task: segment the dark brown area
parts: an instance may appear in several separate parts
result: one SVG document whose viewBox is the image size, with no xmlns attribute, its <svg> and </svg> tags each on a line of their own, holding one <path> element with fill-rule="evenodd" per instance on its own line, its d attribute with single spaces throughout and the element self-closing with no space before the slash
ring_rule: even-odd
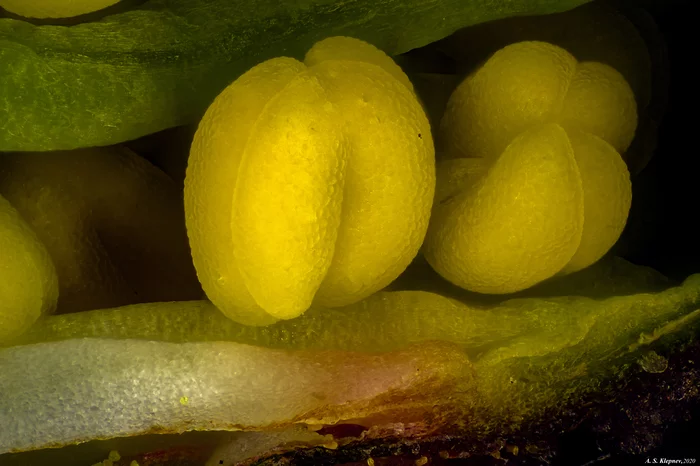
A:
<svg viewBox="0 0 700 466">
<path fill-rule="evenodd" d="M 367 465 L 370 457 L 376 466 L 416 466 L 417 462 L 427 461 L 427 465 L 560 465 L 564 466 L 644 464 L 647 458 L 665 458 L 670 459 L 699 458 L 700 452 L 695 437 L 700 430 L 700 341 L 670 356 L 667 370 L 656 375 L 639 370 L 616 390 L 615 400 L 590 396 L 581 403 L 567 407 L 557 413 L 544 413 L 540 419 L 528 423 L 516 431 L 508 434 L 506 425 L 501 432 L 485 435 L 452 435 L 448 432 L 423 439 L 386 438 L 367 441 L 357 441 L 334 450 L 315 448 L 270 457 L 256 462 L 257 466 Z"/>
</svg>

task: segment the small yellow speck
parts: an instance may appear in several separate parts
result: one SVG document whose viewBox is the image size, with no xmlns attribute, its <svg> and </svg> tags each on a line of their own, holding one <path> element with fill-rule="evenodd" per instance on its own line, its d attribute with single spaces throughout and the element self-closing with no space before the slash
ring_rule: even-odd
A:
<svg viewBox="0 0 700 466">
<path fill-rule="evenodd" d="M 110 451 L 108 455 L 108 459 L 112 461 L 118 461 L 122 458 L 121 457 L 117 451 Z"/>
<path fill-rule="evenodd" d="M 506 450 L 510 453 L 515 456 L 517 456 L 519 452 L 519 447 L 516 445 L 507 445 L 506 448 Z"/>
<path fill-rule="evenodd" d="M 138 462 L 136 460 L 132 460 L 130 464 L 130 466 L 140 466 Z"/>
<path fill-rule="evenodd" d="M 370 458 L 367 459 L 367 462 L 368 466 L 374 466 L 375 464 L 374 459 L 370 457 Z"/>
<path fill-rule="evenodd" d="M 448 459 L 450 458 L 450 454 L 448 451 L 442 450 L 439 452 L 439 456 L 443 459 Z"/>
<path fill-rule="evenodd" d="M 189 398 L 186 396 L 182 396 L 179 401 L 180 401 L 180 404 L 184 406 L 187 406 L 189 402 Z"/>
<path fill-rule="evenodd" d="M 426 456 L 422 456 L 415 461 L 416 466 L 423 466 L 428 463 L 428 459 Z"/>
</svg>

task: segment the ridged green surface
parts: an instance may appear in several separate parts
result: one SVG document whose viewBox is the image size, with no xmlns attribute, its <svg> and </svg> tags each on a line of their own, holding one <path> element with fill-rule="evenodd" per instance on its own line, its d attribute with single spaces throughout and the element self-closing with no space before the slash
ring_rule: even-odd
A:
<svg viewBox="0 0 700 466">
<path fill-rule="evenodd" d="M 0 151 L 51 150 L 113 144 L 196 120 L 217 94 L 229 83 L 253 65 L 275 56 L 285 55 L 299 57 L 318 40 L 333 35 L 349 35 L 368 41 L 390 54 L 399 54 L 443 38 L 462 27 L 510 16 L 544 14 L 568 10 L 589 0 L 510 0 L 496 3 L 490 0 L 359 0 L 355 1 L 317 0 L 282 2 L 275 0 L 213 0 L 206 2 L 195 0 L 152 0 L 133 10 L 107 17 L 99 21 L 72 26 L 37 26 L 15 19 L 0 19 L 0 134 Z"/>
<path fill-rule="evenodd" d="M 633 343 L 633 337 L 626 333 L 630 329 L 638 333 L 661 326 L 700 307 L 700 275 L 694 275 L 681 285 L 662 291 L 594 299 L 587 296 L 563 296 L 509 299 L 490 306 L 472 304 L 425 291 L 380 292 L 356 304 L 334 309 L 311 309 L 298 318 L 263 327 L 247 326 L 231 321 L 207 301 L 154 303 L 46 317 L 12 344 L 20 345 L 80 338 L 139 339 L 172 342 L 231 341 L 278 349 L 311 350 L 391 351 L 417 342 L 437 340 L 458 344 L 482 363 L 516 357 L 537 356 L 555 352 L 589 339 L 599 345 L 610 343 L 624 336 L 628 345 Z M 643 268 L 635 279 L 643 278 Z"/>
<path fill-rule="evenodd" d="M 165 341 L 178 343 L 200 341 L 231 341 L 281 349 L 321 349 L 375 351 L 391 351 L 417 341 L 438 340 L 456 343 L 466 348 L 474 348 L 501 343 L 526 334 L 541 335 L 549 330 L 539 325 L 539 321 L 556 322 L 570 329 L 586 327 L 583 316 L 573 316 L 561 305 L 545 305 L 532 301 L 540 307 L 535 315 L 527 301 L 492 309 L 483 309 L 432 293 L 419 291 L 378 293 L 357 304 L 335 309 L 312 309 L 297 319 L 282 321 L 266 327 L 255 327 L 242 325 L 228 319 L 209 303 L 201 301 L 143 304 L 113 309 L 92 311 L 50 317 L 37 324 L 17 341 L 16 345 L 90 337 L 126 339 L 131 338 Z"/>
<path fill-rule="evenodd" d="M 582 271 L 550 280 L 526 292 L 500 297 L 476 295 L 452 286 L 419 261 L 393 287 L 394 291 L 379 292 L 358 303 L 335 309 L 312 308 L 300 317 L 263 327 L 246 326 L 228 319 L 208 301 L 150 303 L 45 317 L 8 346 L 81 338 L 140 339 L 179 343 L 205 341 L 230 341 L 280 349 L 319 349 L 373 351 L 391 351 L 419 341 L 436 340 L 451 342 L 476 353 L 490 347 L 500 354 L 513 341 L 538 341 L 542 348 L 558 348 L 556 341 L 564 345 L 586 333 L 601 315 L 629 314 L 642 305 L 657 307 L 671 299 L 677 300 L 673 307 L 649 316 L 661 322 L 695 302 L 696 294 L 692 288 L 678 287 L 653 269 L 637 266 L 617 257 L 609 257 Z"/>
</svg>

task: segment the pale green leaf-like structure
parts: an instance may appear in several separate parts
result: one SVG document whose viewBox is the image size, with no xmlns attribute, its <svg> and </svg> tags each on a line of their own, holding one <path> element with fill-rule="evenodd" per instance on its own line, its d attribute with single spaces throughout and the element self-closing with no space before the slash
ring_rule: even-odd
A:
<svg viewBox="0 0 700 466">
<path fill-rule="evenodd" d="M 362 39 L 393 55 L 420 47 L 445 37 L 462 27 L 510 16 L 546 14 L 571 9 L 590 0 L 511 0 L 495 3 L 490 0 L 361 0 L 349 2 L 333 0 L 308 0 L 289 2 L 274 0 L 152 0 L 135 9 L 106 17 L 98 21 L 71 26 L 37 26 L 16 19 L 0 19 L 0 151 L 54 150 L 106 145 L 133 139 L 171 127 L 196 121 L 221 90 L 253 65 L 276 56 L 301 57 L 315 42 L 328 36 L 345 35 Z"/>
<path fill-rule="evenodd" d="M 600 389 L 605 381 L 625 376 L 632 365 L 660 372 L 664 352 L 695 337 L 700 327 L 700 273 L 659 290 L 666 279 L 648 270 L 611 257 L 589 269 L 542 285 L 578 293 L 545 297 L 505 297 L 498 303 L 477 303 L 466 294 L 449 298 L 430 291 L 405 290 L 380 292 L 359 303 L 336 309 L 313 308 L 299 318 L 263 327 L 248 327 L 229 320 L 206 301 L 149 304 L 47 317 L 11 346 L 0 350 L 0 414 L 6 428 L 0 430 L 0 452 L 28 450 L 77 443 L 97 438 L 138 435 L 153 431 L 182 432 L 190 430 L 263 430 L 299 424 L 319 425 L 351 420 L 370 425 L 377 416 L 397 422 L 429 418 L 445 422 L 469 418 L 468 428 L 500 429 L 532 418 Z"/>
</svg>

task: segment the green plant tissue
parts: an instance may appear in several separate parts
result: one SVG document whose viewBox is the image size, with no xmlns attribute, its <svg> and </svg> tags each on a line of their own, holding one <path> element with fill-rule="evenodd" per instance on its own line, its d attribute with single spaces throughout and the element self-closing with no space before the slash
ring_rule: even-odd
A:
<svg viewBox="0 0 700 466">
<path fill-rule="evenodd" d="M 70 26 L 35 25 L 16 19 L 0 18 L 0 151 L 56 150 L 113 144 L 133 139 L 171 127 L 196 121 L 217 94 L 247 69 L 264 60 L 283 55 L 299 57 L 316 41 L 331 35 L 349 35 L 365 40 L 394 55 L 434 42 L 466 26 L 511 16 L 544 14 L 568 10 L 589 0 L 511 0 L 504 2 L 485 0 L 366 0 L 348 1 L 326 0 L 283 1 L 273 0 L 152 0 L 128 12 L 111 15 L 98 21 Z"/>
<path fill-rule="evenodd" d="M 175 432 L 204 428 L 213 411 L 230 413 L 208 428 L 225 429 L 230 425 L 258 429 L 269 423 L 303 422 L 310 414 L 293 408 L 303 401 L 313 408 L 319 399 L 327 400 L 312 417 L 340 421 L 361 412 L 364 417 L 386 406 L 402 406 L 396 399 L 367 410 L 356 389 L 371 400 L 397 388 L 410 402 L 407 407 L 428 406 L 440 413 L 457 413 L 452 419 L 468 419 L 470 429 L 507 429 L 578 400 L 588 393 L 608 390 L 634 366 L 655 373 L 665 369 L 664 353 L 695 339 L 700 323 L 700 274 L 692 275 L 682 283 L 659 288 L 666 279 L 647 268 L 638 267 L 617 258 L 607 258 L 584 272 L 555 280 L 562 289 L 576 285 L 580 291 L 572 295 L 529 297 L 504 296 L 497 304 L 476 303 L 466 295 L 455 299 L 429 291 L 412 290 L 382 291 L 354 305 L 336 309 L 313 308 L 300 318 L 263 327 L 249 327 L 230 321 L 206 301 L 155 303 L 47 317 L 11 346 L 0 350 L 0 371 L 9 377 L 0 378 L 0 417 L 12 420 L 14 428 L 0 430 L 0 451 L 25 450 L 113 436 L 136 435 L 149 431 L 155 421 L 142 413 L 144 404 L 159 414 L 157 426 Z M 247 388 L 263 376 L 286 381 L 296 391 L 277 399 L 276 418 L 248 418 L 233 401 L 260 402 Z M 103 411 L 122 410 L 119 422 L 85 425 L 81 409 Z M 174 402 L 181 390 L 186 396 L 211 392 L 213 386 L 218 390 L 200 409 L 194 403 L 185 411 Z M 73 400 L 69 403 L 45 404 L 56 397 Z M 613 290 L 636 290 L 634 294 L 612 295 Z M 141 400 L 133 406 L 124 404 L 127 398 Z M 220 379 L 230 372 L 234 385 Z M 18 437 L 31 431 L 35 440 Z M 303 368 L 316 372 L 294 376 Z M 330 377 L 326 385 L 316 383 L 320 378 Z M 601 289 L 601 278 L 613 286 Z M 355 389 L 348 385 L 349 379 L 359 383 Z M 344 379 L 328 373 L 346 373 Z M 311 388 L 316 398 L 305 397 Z"/>
</svg>

